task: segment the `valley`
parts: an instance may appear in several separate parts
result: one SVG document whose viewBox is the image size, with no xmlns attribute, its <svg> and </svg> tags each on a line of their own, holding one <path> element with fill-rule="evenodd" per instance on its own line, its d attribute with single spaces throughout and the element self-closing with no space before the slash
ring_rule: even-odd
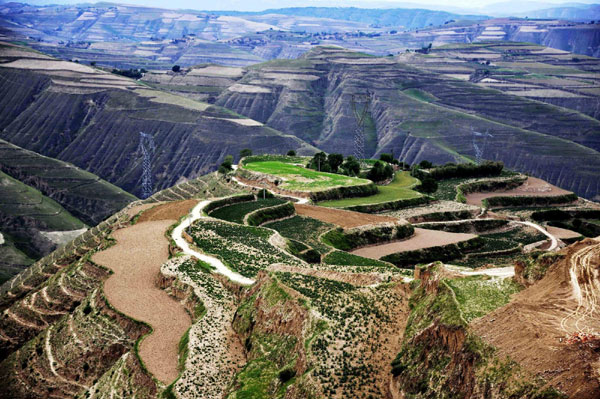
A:
<svg viewBox="0 0 600 399">
<path fill-rule="evenodd" d="M 200 11 L 105 3 L 71 4 L 56 5 L 0 3 L 0 397 L 80 399 L 325 399 L 600 399 L 600 51 L 598 5 L 570 4 L 545 9 L 529 4 L 460 9 L 322 7 L 316 5 L 249 12 L 250 2 L 237 10 Z"/>
</svg>

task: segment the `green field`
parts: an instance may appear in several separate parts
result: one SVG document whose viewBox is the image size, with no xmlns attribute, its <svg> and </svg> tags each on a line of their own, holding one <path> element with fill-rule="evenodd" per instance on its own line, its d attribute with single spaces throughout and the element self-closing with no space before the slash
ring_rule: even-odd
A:
<svg viewBox="0 0 600 399">
<path fill-rule="evenodd" d="M 261 162 L 254 162 L 246 164 L 244 168 L 248 170 L 268 174 L 283 178 L 279 186 L 281 188 L 293 191 L 316 191 L 343 186 L 355 186 L 369 183 L 369 180 L 330 173 L 320 172 L 300 166 L 279 161 L 265 161 Z"/>
<path fill-rule="evenodd" d="M 379 193 L 373 196 L 363 197 L 349 198 L 338 200 L 320 202 L 319 205 L 326 207 L 345 207 L 359 205 L 375 204 L 380 203 L 403 199 L 409 199 L 421 196 L 421 194 L 411 189 L 419 183 L 418 179 L 410 176 L 409 172 L 397 172 L 393 181 L 388 185 L 382 186 L 378 186 Z"/>
<path fill-rule="evenodd" d="M 282 204 L 287 201 L 277 198 L 268 198 L 266 199 L 260 199 L 256 201 L 245 202 L 231 205 L 216 209 L 216 210 L 209 213 L 209 216 L 228 221 L 243 224 L 245 216 L 251 212 L 259 209 Z"/>
</svg>

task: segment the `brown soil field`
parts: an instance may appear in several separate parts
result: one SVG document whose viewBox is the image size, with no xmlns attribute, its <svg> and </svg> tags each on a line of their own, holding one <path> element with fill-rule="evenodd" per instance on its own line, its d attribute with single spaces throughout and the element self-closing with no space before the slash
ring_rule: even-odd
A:
<svg viewBox="0 0 600 399">
<path fill-rule="evenodd" d="M 569 246 L 561 251 L 566 257 L 551 267 L 544 278 L 537 283 L 515 295 L 509 304 L 481 318 L 474 320 L 471 325 L 474 331 L 488 343 L 498 348 L 498 358 L 507 356 L 519 363 L 527 370 L 544 378 L 548 383 L 566 393 L 568 397 L 582 399 L 600 399 L 600 378 L 598 371 L 600 340 L 593 340 L 586 343 L 569 343 L 565 340 L 566 334 L 576 331 L 600 332 L 600 313 L 597 308 L 598 298 L 598 270 L 600 266 L 600 246 L 598 242 L 589 239 Z M 571 283 L 570 269 L 575 270 L 575 274 L 583 296 L 583 301 L 580 307 Z"/>
<path fill-rule="evenodd" d="M 178 216 L 186 213 L 193 202 L 183 201 L 159 205 L 151 209 L 156 211 L 148 213 L 146 220 L 126 228 L 115 231 L 112 236 L 118 242 L 113 246 L 91 257 L 94 262 L 109 268 L 114 272 L 104 284 L 104 291 L 108 300 L 115 308 L 134 319 L 146 322 L 152 326 L 153 332 L 142 341 L 139 351 L 140 356 L 148 370 L 159 380 L 169 385 L 178 375 L 178 343 L 191 324 L 190 317 L 181 304 L 155 285 L 162 264 L 168 260 L 168 241 L 164 233 L 175 222 Z"/>
<path fill-rule="evenodd" d="M 443 231 L 415 228 L 415 233 L 411 238 L 401 241 L 397 241 L 379 245 L 376 245 L 360 248 L 350 252 L 354 254 L 373 259 L 378 259 L 384 256 L 395 253 L 432 247 L 445 245 L 467 240 L 476 237 L 476 235 L 470 234 L 445 232 Z"/>
<path fill-rule="evenodd" d="M 557 227 L 551 226 L 546 226 L 546 230 L 552 235 L 559 239 L 565 239 L 576 238 L 581 236 L 582 235 L 574 231 Z"/>
<path fill-rule="evenodd" d="M 471 193 L 466 196 L 467 204 L 480 206 L 483 199 L 498 196 L 557 196 L 567 194 L 571 193 L 570 192 L 552 185 L 543 180 L 533 177 L 529 177 L 524 183 L 523 185 L 513 189 L 504 191 L 482 192 L 477 192 Z"/>
<path fill-rule="evenodd" d="M 301 204 L 294 204 L 296 211 L 298 215 L 310 217 L 321 221 L 337 225 L 344 228 L 352 228 L 367 225 L 391 222 L 398 222 L 400 219 L 389 216 L 376 215 L 344 210 Z"/>
<path fill-rule="evenodd" d="M 184 201 L 171 202 L 158 205 L 144 211 L 139 218 L 137 222 L 140 223 L 148 221 L 169 220 L 177 220 L 181 217 L 188 214 L 193 207 L 198 204 L 198 200 L 186 200 Z"/>
</svg>

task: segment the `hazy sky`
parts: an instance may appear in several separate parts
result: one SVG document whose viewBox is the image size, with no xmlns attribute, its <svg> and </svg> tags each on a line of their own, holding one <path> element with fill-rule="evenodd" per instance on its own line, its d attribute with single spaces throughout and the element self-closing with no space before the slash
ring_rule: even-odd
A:
<svg viewBox="0 0 600 399">
<path fill-rule="evenodd" d="M 216 0 L 105 0 L 110 2 L 128 4 L 144 5 L 153 7 L 204 10 L 224 10 L 257 11 L 272 8 L 318 6 L 352 6 L 366 8 L 417 8 L 440 9 L 458 11 L 477 10 L 482 13 L 486 11 L 486 7 L 493 4 L 506 3 L 489 9 L 504 11 L 514 9 L 524 10 L 522 8 L 535 9 L 547 8 L 566 3 L 566 0 L 540 0 L 535 2 L 514 0 L 510 1 L 502 0 L 430 0 L 424 1 L 362 0 Z M 97 1 L 75 0 L 20 0 L 32 4 L 59 4 L 92 3 Z M 599 3 L 600 0 L 574 0 L 569 3 L 583 3 L 590 4 Z M 1 4 L 7 0 L 0 0 Z"/>
</svg>

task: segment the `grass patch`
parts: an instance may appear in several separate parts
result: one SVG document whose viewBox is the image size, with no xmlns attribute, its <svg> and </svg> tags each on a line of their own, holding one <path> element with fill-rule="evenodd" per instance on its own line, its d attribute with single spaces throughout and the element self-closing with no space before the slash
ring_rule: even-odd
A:
<svg viewBox="0 0 600 399">
<path fill-rule="evenodd" d="M 367 266 L 388 267 L 392 267 L 390 264 L 376 260 L 362 257 L 342 251 L 333 251 L 326 256 L 323 260 L 323 263 L 328 264 L 334 265 L 357 266 Z"/>
<path fill-rule="evenodd" d="M 383 186 L 378 186 L 378 193 L 374 195 L 366 197 L 359 197 L 320 202 L 319 206 L 340 208 L 352 206 L 374 204 L 392 201 L 402 199 L 408 199 L 420 197 L 421 194 L 411 189 L 419 183 L 419 180 L 413 177 L 408 172 L 398 172 L 390 184 Z"/>
<path fill-rule="evenodd" d="M 251 171 L 277 176 L 283 178 L 278 187 L 293 191 L 316 191 L 336 187 L 353 186 L 366 184 L 370 182 L 369 180 L 346 176 L 337 174 L 321 172 L 288 163 L 277 161 L 266 161 L 262 162 L 250 162 L 243 167 Z"/>
<path fill-rule="evenodd" d="M 335 226 L 318 220 L 303 216 L 294 216 L 294 217 L 287 219 L 266 224 L 263 226 L 276 230 L 284 237 L 301 242 L 314 249 L 322 254 L 329 252 L 331 248 L 319 241 L 318 237 L 322 234 L 336 227 Z"/>
<path fill-rule="evenodd" d="M 500 280 L 498 279 L 493 279 L 488 276 L 469 276 L 464 278 L 447 280 L 447 284 L 451 287 L 455 294 L 464 318 L 468 322 L 474 319 L 485 315 L 509 302 L 511 295 L 520 291 L 520 286 L 510 278 Z"/>
<path fill-rule="evenodd" d="M 228 221 L 243 224 L 244 217 L 249 213 L 258 209 L 282 204 L 287 201 L 277 198 L 267 198 L 265 199 L 260 199 L 256 201 L 246 202 L 223 207 L 215 210 L 209 213 L 209 216 Z"/>
</svg>

